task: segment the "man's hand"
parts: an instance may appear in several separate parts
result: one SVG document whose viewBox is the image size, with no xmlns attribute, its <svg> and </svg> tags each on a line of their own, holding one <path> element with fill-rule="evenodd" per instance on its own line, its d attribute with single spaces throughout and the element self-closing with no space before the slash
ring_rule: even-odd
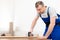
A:
<svg viewBox="0 0 60 40">
<path fill-rule="evenodd" d="M 30 32 L 28 32 L 28 37 L 32 36 L 34 35 Z"/>
<path fill-rule="evenodd" d="M 38 36 L 37 39 L 38 40 L 47 40 L 47 36 L 40 36 L 42 37 Z"/>
</svg>

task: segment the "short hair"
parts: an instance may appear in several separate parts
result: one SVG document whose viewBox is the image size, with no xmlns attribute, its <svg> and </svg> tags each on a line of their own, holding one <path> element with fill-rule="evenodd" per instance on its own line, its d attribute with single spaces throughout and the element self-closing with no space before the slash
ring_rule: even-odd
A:
<svg viewBox="0 0 60 40">
<path fill-rule="evenodd" d="M 37 1 L 35 4 L 36 9 L 37 8 L 39 4 L 40 5 L 44 6 L 44 3 L 41 1 Z"/>
</svg>

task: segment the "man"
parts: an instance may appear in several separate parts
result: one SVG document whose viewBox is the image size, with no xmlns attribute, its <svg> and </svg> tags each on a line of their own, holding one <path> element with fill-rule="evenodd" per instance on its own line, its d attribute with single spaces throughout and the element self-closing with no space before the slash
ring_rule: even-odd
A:
<svg viewBox="0 0 60 40">
<path fill-rule="evenodd" d="M 37 15 L 32 22 L 31 29 L 30 27 L 30 32 L 29 32 L 31 36 L 33 31 L 33 30 L 36 23 L 39 17 L 43 18 L 42 19 L 46 24 L 46 28 L 43 36 L 38 38 L 42 40 L 46 39 L 59 40 L 60 40 L 60 25 L 58 24 L 57 23 L 58 16 L 55 10 L 56 9 L 54 9 L 50 7 L 45 6 L 43 2 L 41 1 L 39 1 L 35 3 L 35 6 L 37 11 Z M 59 21 L 59 23 L 60 23 L 60 22 Z"/>
</svg>

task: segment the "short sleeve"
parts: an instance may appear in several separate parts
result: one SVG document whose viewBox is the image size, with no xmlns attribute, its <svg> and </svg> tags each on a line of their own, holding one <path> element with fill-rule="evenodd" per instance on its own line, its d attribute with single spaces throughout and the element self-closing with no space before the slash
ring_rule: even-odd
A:
<svg viewBox="0 0 60 40">
<path fill-rule="evenodd" d="M 50 19 L 52 17 L 56 17 L 57 18 L 58 17 L 55 9 L 53 8 L 49 8 Z"/>
</svg>

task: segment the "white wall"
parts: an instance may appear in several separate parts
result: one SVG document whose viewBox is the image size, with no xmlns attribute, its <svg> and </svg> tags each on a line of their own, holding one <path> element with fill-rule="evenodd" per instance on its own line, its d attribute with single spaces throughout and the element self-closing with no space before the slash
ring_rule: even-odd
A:
<svg viewBox="0 0 60 40">
<path fill-rule="evenodd" d="M 9 31 L 9 22 L 12 22 L 13 20 L 13 1 L 11 0 L 0 0 L 0 32 L 5 32 Z"/>
</svg>

